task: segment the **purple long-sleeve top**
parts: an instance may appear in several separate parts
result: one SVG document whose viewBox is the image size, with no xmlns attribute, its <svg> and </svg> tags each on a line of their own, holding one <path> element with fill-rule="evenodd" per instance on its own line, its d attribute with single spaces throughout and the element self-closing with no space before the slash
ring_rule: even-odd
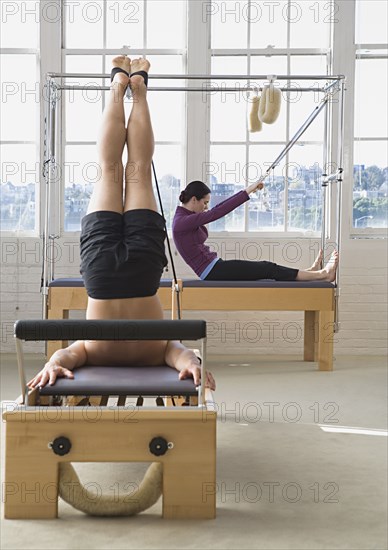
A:
<svg viewBox="0 0 388 550">
<path fill-rule="evenodd" d="M 184 260 L 193 270 L 200 278 L 207 267 L 218 258 L 216 252 L 211 252 L 209 247 L 204 244 L 208 237 L 208 232 L 204 225 L 220 218 L 229 213 L 248 200 L 249 196 L 247 192 L 243 190 L 216 205 L 215 207 L 205 212 L 196 213 L 178 205 L 174 216 L 172 228 L 174 241 L 177 249 Z"/>
</svg>

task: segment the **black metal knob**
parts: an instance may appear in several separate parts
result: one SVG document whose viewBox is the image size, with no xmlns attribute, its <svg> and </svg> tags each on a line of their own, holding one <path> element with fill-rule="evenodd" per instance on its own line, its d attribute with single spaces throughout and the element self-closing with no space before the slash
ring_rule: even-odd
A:
<svg viewBox="0 0 388 550">
<path fill-rule="evenodd" d="M 168 448 L 168 443 L 164 438 L 160 437 L 154 437 L 149 444 L 149 446 L 150 452 L 156 456 L 160 456 L 165 454 L 167 451 L 169 447 Z"/>
<path fill-rule="evenodd" d="M 63 436 L 57 438 L 52 442 L 49 445 L 55 454 L 62 456 L 68 454 L 71 448 L 71 441 L 67 438 Z"/>
</svg>

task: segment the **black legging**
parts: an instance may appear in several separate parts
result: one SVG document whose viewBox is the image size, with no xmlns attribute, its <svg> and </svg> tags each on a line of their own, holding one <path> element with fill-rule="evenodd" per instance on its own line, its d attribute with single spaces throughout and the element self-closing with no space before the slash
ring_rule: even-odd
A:
<svg viewBox="0 0 388 550">
<path fill-rule="evenodd" d="M 211 281 L 223 280 L 233 281 L 269 279 L 273 279 L 279 281 L 295 281 L 299 270 L 278 265 L 274 263 L 266 261 L 226 260 L 219 259 L 205 279 Z"/>
</svg>

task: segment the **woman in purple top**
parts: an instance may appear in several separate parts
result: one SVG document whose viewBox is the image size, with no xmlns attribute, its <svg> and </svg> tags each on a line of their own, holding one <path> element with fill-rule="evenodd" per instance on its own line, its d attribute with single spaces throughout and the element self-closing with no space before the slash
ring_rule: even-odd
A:
<svg viewBox="0 0 388 550">
<path fill-rule="evenodd" d="M 211 252 L 209 247 L 205 243 L 208 237 L 208 231 L 204 225 L 221 218 L 241 205 L 248 200 L 251 193 L 263 188 L 263 183 L 255 183 L 218 204 L 208 211 L 211 191 L 207 185 L 200 181 L 192 181 L 181 193 L 179 199 L 182 205 L 177 207 L 173 222 L 173 237 L 177 249 L 185 261 L 202 280 L 247 280 L 274 279 L 280 281 L 334 281 L 338 262 L 338 254 L 335 250 L 324 268 L 320 269 L 322 252 L 320 252 L 312 267 L 306 270 L 302 270 L 281 266 L 269 261 L 221 260 L 215 252 Z"/>
</svg>

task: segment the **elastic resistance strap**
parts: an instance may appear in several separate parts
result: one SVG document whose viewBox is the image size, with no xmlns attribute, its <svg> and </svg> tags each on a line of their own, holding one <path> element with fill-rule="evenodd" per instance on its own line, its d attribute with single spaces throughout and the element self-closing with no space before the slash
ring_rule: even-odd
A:
<svg viewBox="0 0 388 550">
<path fill-rule="evenodd" d="M 157 177 L 154 163 L 152 160 L 152 166 L 155 183 L 159 202 L 162 218 L 163 217 L 166 232 L 168 252 L 171 264 L 176 291 L 177 309 L 178 319 L 181 320 L 181 312 L 179 291 L 178 281 L 170 243 L 168 233 L 165 215 L 164 216 L 164 211 Z"/>
</svg>

